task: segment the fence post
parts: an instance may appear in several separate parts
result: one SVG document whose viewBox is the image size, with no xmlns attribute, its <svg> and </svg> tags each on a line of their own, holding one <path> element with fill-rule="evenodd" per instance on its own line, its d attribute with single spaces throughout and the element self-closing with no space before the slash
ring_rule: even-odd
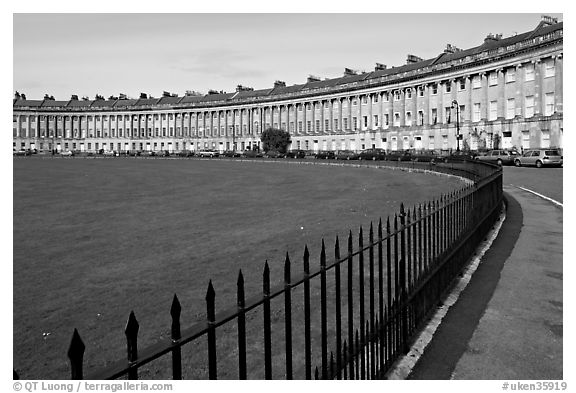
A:
<svg viewBox="0 0 576 393">
<path fill-rule="evenodd" d="M 342 349 L 341 344 L 342 340 L 341 333 L 342 335 L 341 324 L 341 285 L 340 262 L 340 256 L 339 239 L 336 235 L 335 248 L 335 258 L 336 262 L 335 269 L 335 299 L 336 303 L 335 308 L 336 340 L 336 376 L 339 381 L 341 379 L 341 375 L 342 361 L 341 363 Z"/>
<path fill-rule="evenodd" d="M 70 361 L 71 369 L 71 380 L 79 380 L 83 379 L 83 357 L 85 349 L 85 345 L 82 340 L 76 328 L 75 327 L 73 334 L 69 347 L 67 354 Z M 19 379 L 15 371 L 14 370 L 15 379 Z"/>
<path fill-rule="evenodd" d="M 268 262 L 266 260 L 263 275 L 263 291 L 264 301 L 263 305 L 264 309 L 263 315 L 264 319 L 264 346 L 265 368 L 265 380 L 272 380 L 272 371 L 271 348 L 271 323 L 270 298 L 270 278 Z"/>
<path fill-rule="evenodd" d="M 322 241 L 320 259 L 320 269 L 321 291 L 321 351 L 322 351 L 321 355 L 322 365 L 321 369 L 322 375 L 322 379 L 328 379 L 327 336 L 327 304 L 326 295 L 327 291 L 326 286 L 326 256 L 324 238 Z"/>
<path fill-rule="evenodd" d="M 310 331 L 311 327 L 310 310 L 310 293 L 309 270 L 309 252 L 307 246 L 305 246 L 303 258 L 304 280 L 304 294 L 305 334 L 305 376 L 306 380 L 312 380 L 311 349 L 311 335 Z"/>
<path fill-rule="evenodd" d="M 359 237 L 359 264 L 358 262 L 359 270 L 359 293 L 360 297 L 359 304 L 360 332 L 360 343 L 362 347 L 362 351 L 364 351 L 365 339 L 365 327 L 364 320 L 365 322 L 364 287 L 364 268 L 363 235 L 363 231 L 362 226 L 360 226 Z M 364 356 L 361 356 L 361 379 L 365 379 L 365 360 Z"/>
<path fill-rule="evenodd" d="M 213 380 L 217 379 L 217 353 L 216 346 L 215 317 L 215 292 L 211 280 L 210 280 L 206 296 L 207 312 L 207 320 L 209 328 L 207 333 L 208 343 L 208 353 L 209 379 Z"/>
<path fill-rule="evenodd" d="M 181 307 L 180 303 L 176 294 L 175 293 L 173 300 L 170 311 L 171 316 L 172 320 L 171 329 L 171 337 L 173 344 L 179 341 L 181 337 L 180 317 L 181 313 Z M 181 352 L 181 348 L 182 347 L 178 346 L 172 350 L 172 362 L 173 380 L 182 380 Z"/>
<path fill-rule="evenodd" d="M 292 326 L 291 322 L 292 318 L 291 313 L 291 269 L 289 255 L 287 251 L 286 256 L 284 270 L 284 284 L 285 306 L 285 339 L 286 361 L 286 379 L 289 380 L 293 379 L 292 372 Z"/>
<path fill-rule="evenodd" d="M 383 276 L 383 240 L 382 221 L 380 217 L 378 227 L 378 281 L 379 291 L 378 295 L 379 299 L 379 317 L 380 323 L 382 326 L 384 319 L 384 299 Z M 381 330 L 377 329 L 379 340 L 379 365 L 380 371 L 384 369 L 384 354 L 383 335 L 381 335 Z"/>
<path fill-rule="evenodd" d="M 354 379 L 354 335 L 353 302 L 353 256 L 352 258 L 353 250 L 353 246 L 352 233 L 350 229 L 348 240 L 348 271 L 347 284 L 348 306 L 348 331 L 349 353 L 349 367 L 350 379 Z"/>
<path fill-rule="evenodd" d="M 125 334 L 127 339 L 127 359 L 129 363 L 135 362 L 138 358 L 137 341 L 137 337 L 139 329 L 139 325 L 136 319 L 133 311 L 131 311 L 125 330 Z M 137 368 L 130 367 L 128 374 L 128 379 L 138 379 L 138 372 Z"/>
<path fill-rule="evenodd" d="M 401 240 L 400 275 L 399 279 L 400 281 L 400 291 L 399 310 L 401 314 L 401 318 L 400 322 L 401 326 L 401 338 L 402 352 L 407 353 L 408 349 L 407 342 L 408 344 L 407 323 L 407 306 L 406 302 L 407 278 L 406 274 L 407 272 L 406 266 L 407 262 L 406 247 L 406 215 L 403 204 L 401 204 L 400 218 L 401 230 L 400 228 Z"/>
<path fill-rule="evenodd" d="M 246 341 L 245 318 L 245 301 L 244 280 L 241 268 L 240 269 L 237 282 L 237 305 L 239 313 L 237 322 L 238 326 L 238 343 L 239 365 L 239 380 L 247 380 L 246 349 Z"/>
<path fill-rule="evenodd" d="M 369 251 L 369 317 L 370 325 L 369 323 L 370 333 L 369 337 L 370 349 L 370 369 L 371 377 L 373 377 L 375 373 L 375 344 L 372 336 L 375 329 L 375 308 L 374 279 L 375 281 L 374 272 L 374 239 L 373 226 L 371 222 L 369 232 L 369 244 L 370 242 Z"/>
</svg>

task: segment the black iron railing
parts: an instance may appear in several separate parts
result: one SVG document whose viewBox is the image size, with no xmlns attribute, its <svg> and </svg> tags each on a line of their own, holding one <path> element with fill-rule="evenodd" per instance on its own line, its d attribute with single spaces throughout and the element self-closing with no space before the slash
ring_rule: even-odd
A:
<svg viewBox="0 0 576 393">
<path fill-rule="evenodd" d="M 465 161 L 453 161 L 448 163 L 388 162 L 383 165 L 412 170 L 426 170 L 453 174 L 470 179 L 468 186 L 407 210 L 402 203 L 399 213 L 383 222 L 379 219 L 375 230 L 371 223 L 366 240 L 362 227 L 356 239 L 349 231 L 346 250 L 343 254 L 338 237 L 334 244 L 334 255 L 329 262 L 323 239 L 318 264 L 312 268 L 308 246 L 304 247 L 301 273 L 293 274 L 293 266 L 290 256 L 286 253 L 283 284 L 271 287 L 269 267 L 267 261 L 263 271 L 262 294 L 245 299 L 243 273 L 238 273 L 236 306 L 216 314 L 215 291 L 210 281 L 206 295 L 206 320 L 183 330 L 180 325 L 181 306 L 178 297 L 174 296 L 170 312 L 172 320 L 171 336 L 141 350 L 137 342 L 139 325 L 133 312 L 129 316 L 126 328 L 127 358 L 89 375 L 89 379 L 137 378 L 140 367 L 170 353 L 173 380 L 184 378 L 182 346 L 206 338 L 208 378 L 217 379 L 219 375 L 217 341 L 219 328 L 236 323 L 237 342 L 228 352 L 237 352 L 237 379 L 251 378 L 251 364 L 247 356 L 247 337 L 255 330 L 246 331 L 246 315 L 257 311 L 262 317 L 262 354 L 265 379 L 273 379 L 273 368 L 281 357 L 284 370 L 279 374 L 286 379 L 381 379 L 399 356 L 406 353 L 415 334 L 435 309 L 476 248 L 497 220 L 502 206 L 502 170 L 494 165 Z M 84 343 L 75 329 L 68 352 L 72 379 L 82 379 L 85 375 L 83 368 Z M 283 296 L 283 323 L 272 320 L 272 300 Z M 283 354 L 273 353 L 272 329 L 283 332 Z M 293 316 L 294 306 L 303 312 L 303 316 Z M 304 335 L 294 333 L 295 320 Z M 313 316 L 320 319 L 319 327 L 311 322 Z M 321 345 L 313 351 L 312 339 Z M 300 291 L 303 303 L 294 299 Z M 294 367 L 295 358 L 302 366 Z"/>
</svg>

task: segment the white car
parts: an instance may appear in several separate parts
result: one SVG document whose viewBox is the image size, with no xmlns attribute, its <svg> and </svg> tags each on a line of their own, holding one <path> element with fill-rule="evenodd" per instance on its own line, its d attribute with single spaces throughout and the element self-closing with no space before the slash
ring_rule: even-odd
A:
<svg viewBox="0 0 576 393">
<path fill-rule="evenodd" d="M 210 157 L 208 158 L 218 157 L 219 155 L 219 153 L 217 151 L 213 150 L 201 150 L 196 154 L 200 157 Z"/>
<path fill-rule="evenodd" d="M 68 156 L 70 157 L 74 156 L 74 152 L 70 151 L 63 151 L 59 153 L 61 154 L 59 155 L 64 156 Z"/>
</svg>

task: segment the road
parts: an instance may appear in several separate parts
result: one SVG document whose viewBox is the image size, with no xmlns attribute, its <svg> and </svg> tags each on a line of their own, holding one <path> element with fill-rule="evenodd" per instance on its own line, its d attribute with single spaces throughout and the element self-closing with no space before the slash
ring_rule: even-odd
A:
<svg viewBox="0 0 576 393">
<path fill-rule="evenodd" d="M 557 201 L 563 203 L 563 168 L 548 168 L 514 167 L 504 166 L 504 185 L 510 185 L 519 186 L 530 189 Z"/>
</svg>

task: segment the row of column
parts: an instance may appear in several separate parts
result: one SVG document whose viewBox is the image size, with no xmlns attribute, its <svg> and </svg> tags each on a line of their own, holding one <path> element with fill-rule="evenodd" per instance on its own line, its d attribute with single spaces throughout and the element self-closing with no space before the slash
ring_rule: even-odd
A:
<svg viewBox="0 0 576 393">
<path fill-rule="evenodd" d="M 313 99 L 309 101 L 225 110 L 172 113 L 175 120 L 163 119 L 166 114 L 148 113 L 139 115 L 129 114 L 107 115 L 108 128 L 101 120 L 101 127 L 97 129 L 94 114 L 92 124 L 95 138 L 99 129 L 103 138 L 106 131 L 109 138 L 114 128 L 114 137 L 146 139 L 161 137 L 230 137 L 254 135 L 269 127 L 282 128 L 295 135 L 302 135 L 377 129 L 392 126 L 432 125 L 447 122 L 446 108 L 450 108 L 454 100 L 466 108 L 461 121 L 472 120 L 474 105 L 480 103 L 481 119 L 488 120 L 490 95 L 489 74 L 483 72 L 478 74 L 481 79 L 481 88 L 477 92 L 472 83 L 473 75 L 467 75 L 437 82 L 380 92 L 362 93 L 344 97 Z M 59 138 L 90 137 L 88 116 L 77 116 L 55 115 L 52 121 L 46 114 L 43 128 L 39 115 L 35 120 L 35 136 L 39 138 L 41 128 L 45 129 L 46 137 L 51 137 L 49 130 L 53 130 Z M 505 117 L 507 99 L 511 98 L 506 89 L 505 72 L 515 69 L 515 106 L 523 111 L 525 95 L 524 64 L 517 64 L 505 70 L 501 68 L 496 70 L 498 83 L 498 117 Z M 544 110 L 544 62 L 536 60 L 532 62 L 535 71 L 534 90 L 534 114 L 542 114 Z M 555 68 L 554 90 L 556 111 L 562 111 L 563 96 L 562 83 L 562 54 L 552 57 Z M 16 137 L 27 136 L 22 134 L 22 116 L 16 116 Z M 24 121 L 27 125 L 26 129 L 31 130 L 31 123 L 29 115 Z M 458 88 L 461 80 L 465 81 L 465 93 Z M 111 120 L 111 116 L 121 116 L 128 121 Z M 436 108 L 436 122 L 433 116 L 433 108 Z M 446 94 L 446 85 L 450 85 L 450 92 Z M 435 95 L 431 92 L 434 88 L 438 89 Z M 119 132 L 123 123 L 122 137 Z M 131 127 L 129 133 L 125 126 Z"/>
</svg>

